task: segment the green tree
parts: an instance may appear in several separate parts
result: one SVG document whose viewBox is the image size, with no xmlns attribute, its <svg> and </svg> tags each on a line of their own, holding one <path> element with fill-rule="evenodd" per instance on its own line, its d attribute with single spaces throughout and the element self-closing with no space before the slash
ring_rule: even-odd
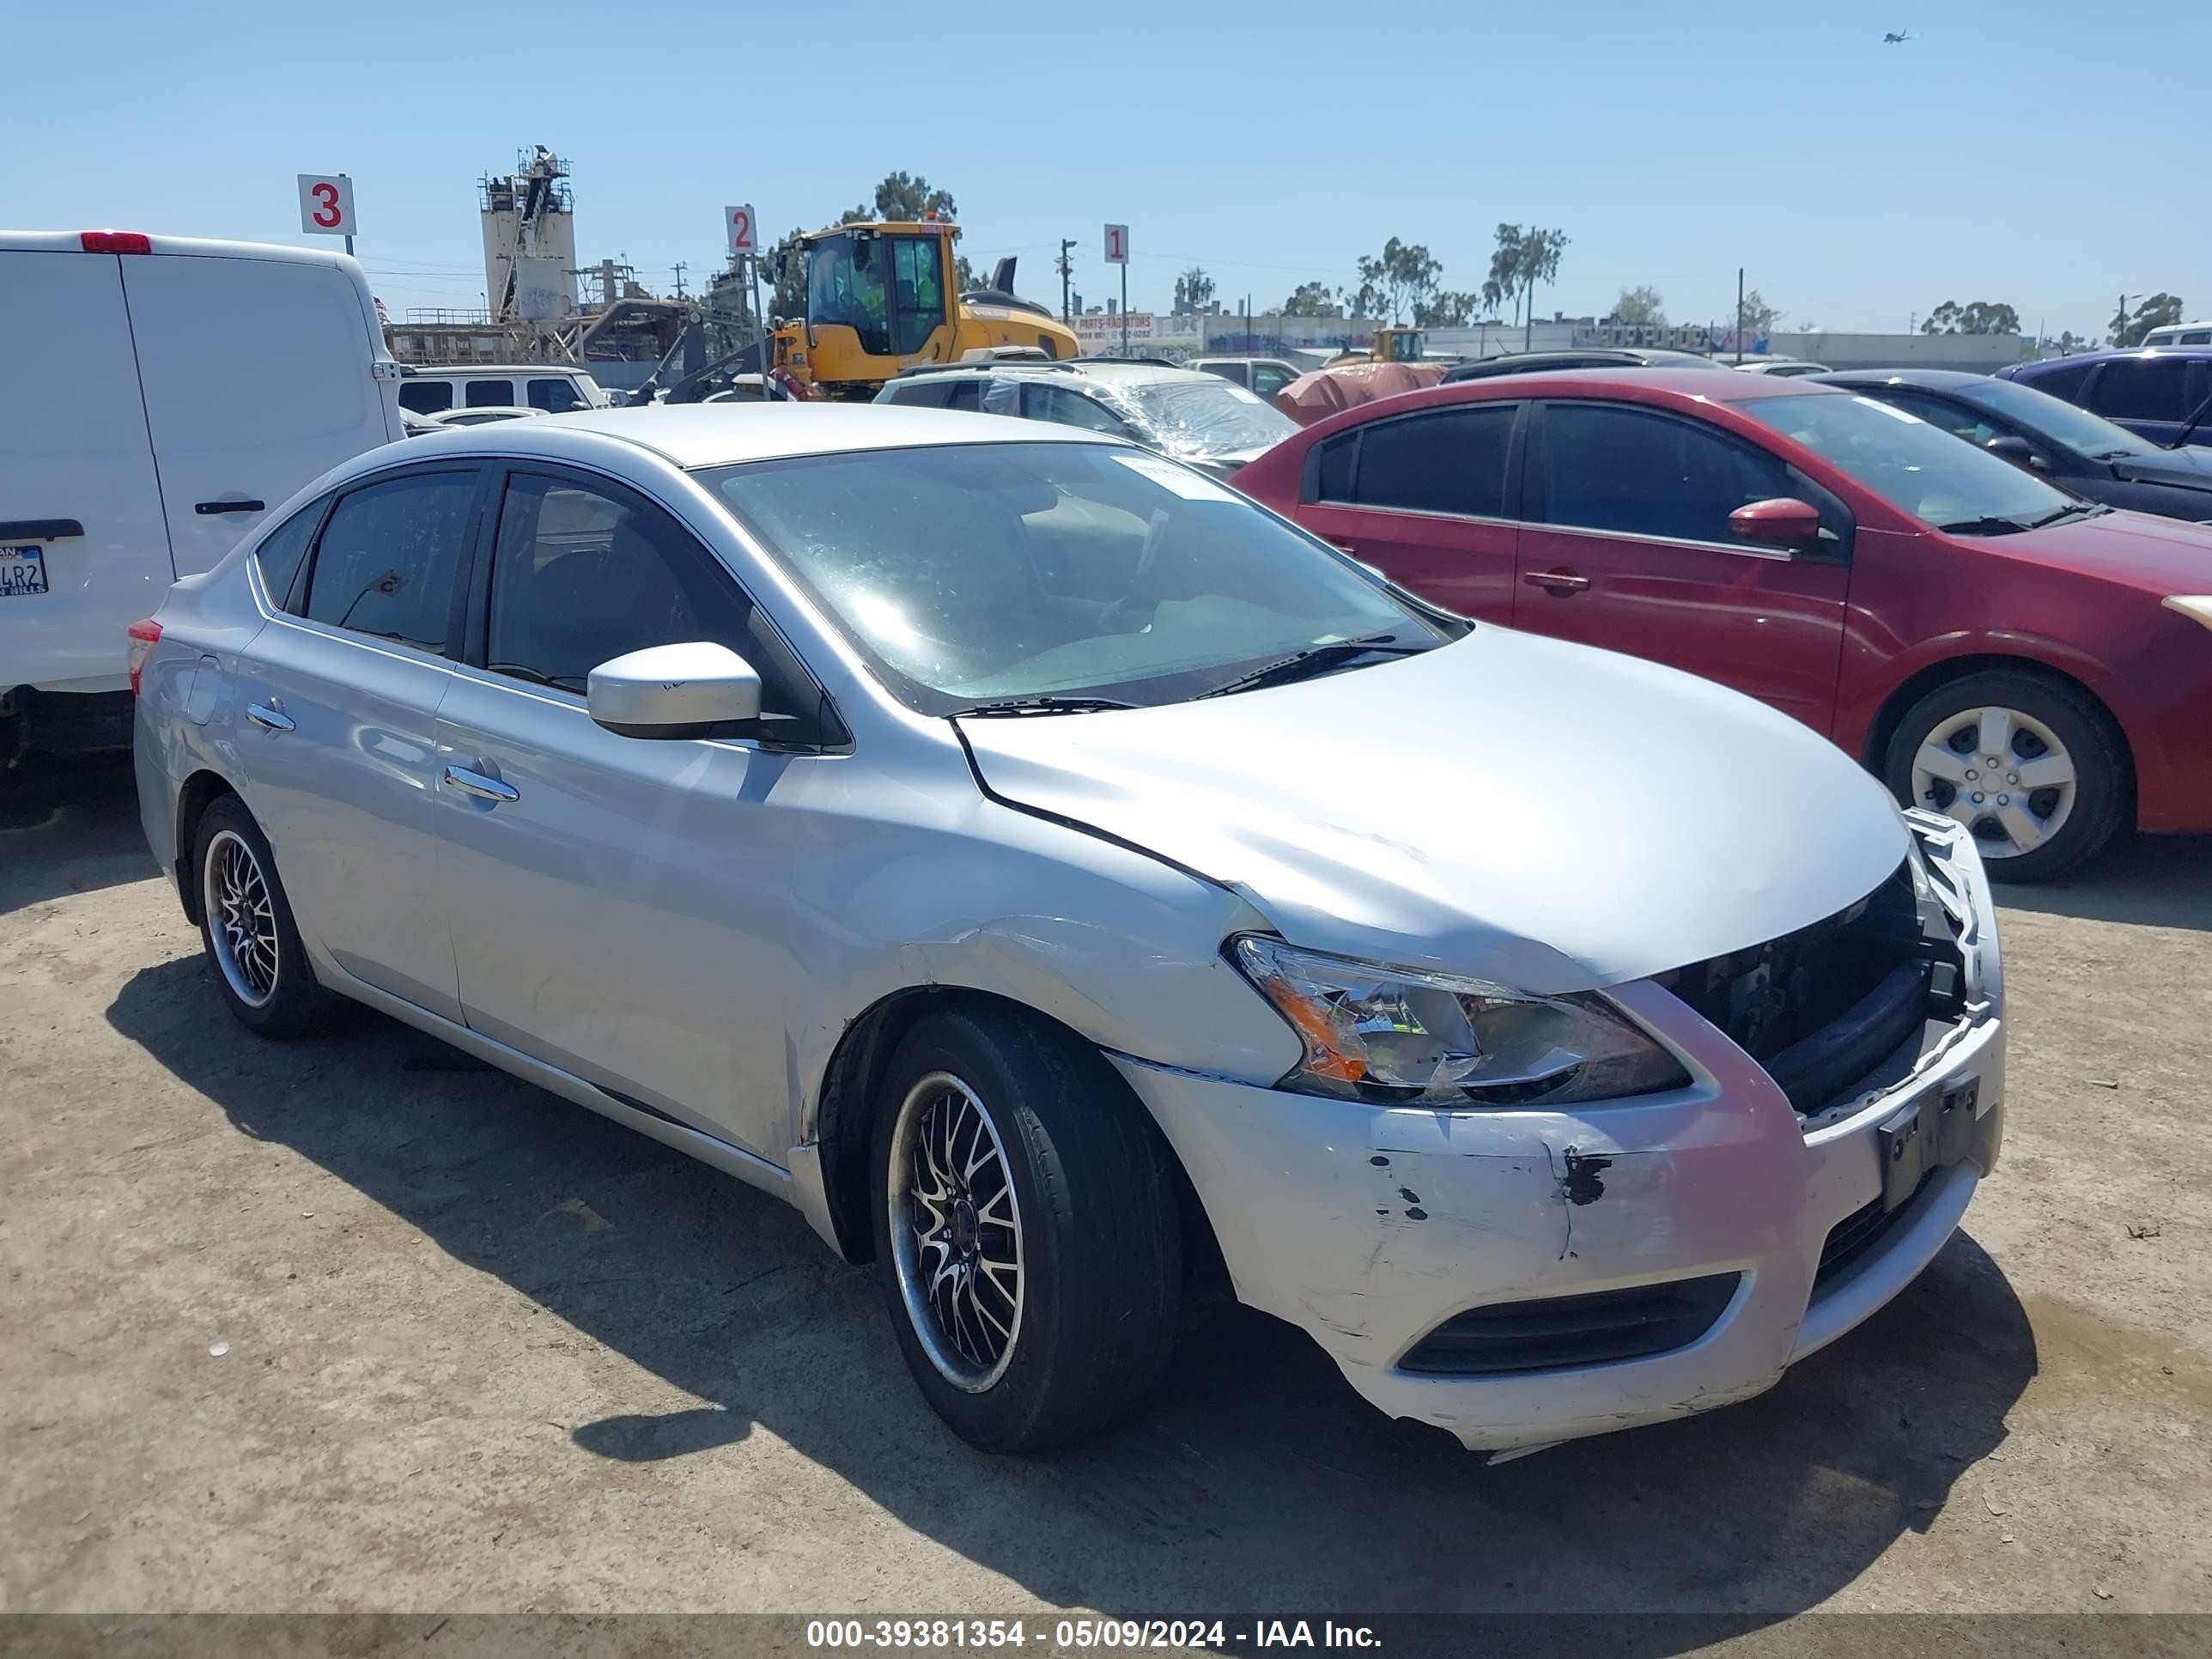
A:
<svg viewBox="0 0 2212 1659">
<path fill-rule="evenodd" d="M 1215 282 L 1202 267 L 1194 265 L 1183 272 L 1176 278 L 1172 308 L 1174 314 L 1189 314 L 1201 310 L 1212 297 L 1216 290 Z"/>
<path fill-rule="evenodd" d="M 2123 305 L 2110 324 L 2112 343 L 2115 347 L 2130 348 L 2140 346 L 2150 329 L 2179 323 L 2184 318 L 2184 305 L 2180 297 L 2162 291 L 2143 299 L 2130 317 Z"/>
<path fill-rule="evenodd" d="M 1316 281 L 1301 283 L 1279 307 L 1279 314 L 1291 317 L 1316 317 L 1328 314 L 1328 309 L 1334 302 L 1332 290 L 1326 283 Z"/>
<path fill-rule="evenodd" d="M 1417 325 L 1426 328 L 1444 327 L 1463 327 L 1471 324 L 1481 298 L 1477 293 L 1453 290 L 1439 290 L 1431 300 L 1415 304 L 1413 308 L 1413 319 Z"/>
<path fill-rule="evenodd" d="M 806 301 L 806 277 L 804 258 L 798 243 L 805 232 L 796 227 L 769 251 L 768 269 L 774 273 L 773 292 L 768 302 L 771 317 L 794 319 L 805 315 Z"/>
<path fill-rule="evenodd" d="M 1501 223 L 1496 228 L 1495 246 L 1487 277 L 1480 291 L 1481 301 L 1492 307 L 1510 300 L 1515 304 L 1514 322 L 1525 320 L 1535 285 L 1554 282 L 1561 258 L 1571 239 L 1561 230 Z"/>
<path fill-rule="evenodd" d="M 874 188 L 872 210 L 864 203 L 844 211 L 840 224 L 871 222 L 920 222 L 931 216 L 957 223 L 958 216 L 955 198 L 949 191 L 931 186 L 925 177 L 901 171 L 890 173 Z M 965 292 L 980 285 L 975 270 L 964 254 L 955 253 L 954 280 L 957 292 Z"/>
<path fill-rule="evenodd" d="M 2020 333 L 2020 324 L 2016 311 L 2012 306 L 1977 301 L 1962 307 L 1948 300 L 1933 310 L 1922 326 L 1922 333 L 1929 335 L 1948 334 L 1991 335 Z"/>
<path fill-rule="evenodd" d="M 1644 326 L 1662 327 L 1667 324 L 1663 297 L 1654 287 L 1644 285 L 1621 290 L 1613 309 L 1613 318 L 1623 324 Z"/>
<path fill-rule="evenodd" d="M 1756 289 L 1747 290 L 1743 296 L 1741 307 L 1742 325 L 1747 335 L 1753 337 L 1771 334 L 1786 313 L 1765 301 Z"/>
<path fill-rule="evenodd" d="M 1357 267 L 1361 283 L 1350 300 L 1356 315 L 1376 318 L 1394 324 L 1410 313 L 1416 316 L 1437 298 L 1443 269 L 1424 246 L 1407 244 L 1393 235 L 1377 257 L 1360 257 Z"/>
</svg>

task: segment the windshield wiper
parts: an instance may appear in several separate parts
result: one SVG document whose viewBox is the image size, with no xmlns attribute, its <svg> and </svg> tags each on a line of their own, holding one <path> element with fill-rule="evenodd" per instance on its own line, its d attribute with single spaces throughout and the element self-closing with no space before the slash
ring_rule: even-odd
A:
<svg viewBox="0 0 2212 1659">
<path fill-rule="evenodd" d="M 2070 503 L 2028 522 L 2026 527 L 2032 530 L 2056 523 L 2066 518 L 2077 514 L 2093 517 L 2113 510 L 2103 504 L 2081 501 Z"/>
<path fill-rule="evenodd" d="M 1999 535 L 2020 532 L 2028 527 L 2021 522 L 2009 518 L 1984 516 L 1942 524 L 1937 527 L 1946 533 L 1972 535 Z"/>
<path fill-rule="evenodd" d="M 1071 714 L 1133 708 L 1137 705 L 1103 697 L 1041 695 L 982 702 L 952 712 L 958 717 L 1001 717 Z"/>
<path fill-rule="evenodd" d="M 1369 653 L 1415 654 L 1430 647 L 1425 645 L 1398 644 L 1395 631 L 1358 639 L 1325 643 L 1305 648 L 1198 695 L 1201 698 L 1216 697 L 1306 678 Z"/>
</svg>

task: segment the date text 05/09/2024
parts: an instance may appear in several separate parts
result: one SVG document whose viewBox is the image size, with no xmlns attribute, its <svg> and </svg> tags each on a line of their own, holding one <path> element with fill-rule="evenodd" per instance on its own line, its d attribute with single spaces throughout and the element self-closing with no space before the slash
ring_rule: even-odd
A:
<svg viewBox="0 0 2212 1659">
<path fill-rule="evenodd" d="M 1143 1620 L 1057 1619 L 1048 1626 L 1018 1619 L 930 1618 L 885 1620 L 816 1620 L 808 1621 L 805 1638 L 810 1649 L 969 1650 L 1038 1646 L 1058 1650 L 1098 1649 L 1152 1650 L 1220 1649 L 1230 1644 L 1261 1648 L 1375 1649 L 1382 1644 L 1371 1627 L 1327 1620 L 1268 1620 L 1229 1621 L 1218 1619 Z"/>
</svg>

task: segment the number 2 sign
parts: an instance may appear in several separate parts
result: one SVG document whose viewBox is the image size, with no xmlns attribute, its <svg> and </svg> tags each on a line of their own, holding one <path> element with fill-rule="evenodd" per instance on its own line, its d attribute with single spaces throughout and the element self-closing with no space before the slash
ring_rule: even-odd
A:
<svg viewBox="0 0 2212 1659">
<path fill-rule="evenodd" d="M 301 227 L 304 233 L 345 236 L 357 234 L 351 180 L 345 175 L 315 175 L 298 174 Z"/>
<path fill-rule="evenodd" d="M 749 256 L 757 253 L 757 217 L 751 205 L 737 205 L 725 208 L 725 223 L 730 252 L 734 256 Z"/>
</svg>

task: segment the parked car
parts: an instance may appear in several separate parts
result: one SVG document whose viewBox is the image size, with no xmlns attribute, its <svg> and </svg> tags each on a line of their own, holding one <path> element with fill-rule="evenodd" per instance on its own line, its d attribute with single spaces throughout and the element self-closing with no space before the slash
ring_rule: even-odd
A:
<svg viewBox="0 0 2212 1659">
<path fill-rule="evenodd" d="M 422 417 L 435 427 L 441 428 L 472 426 L 515 419 L 542 416 L 547 411 L 531 407 L 476 406 L 447 411 Z"/>
<path fill-rule="evenodd" d="M 2187 443 L 2212 446 L 2212 348 L 2094 353 L 2004 366 L 1996 374 L 2090 410 L 2161 447 L 2178 447 Z"/>
<path fill-rule="evenodd" d="M 297 248 L 108 231 L 0 234 L 0 775 L 26 750 L 76 751 L 126 747 L 132 729 L 123 629 L 176 580 L 210 568 L 276 504 L 340 460 L 404 435 L 392 385 L 397 379 L 361 268 L 348 256 Z M 258 363 L 238 347 L 250 338 L 276 343 Z"/>
<path fill-rule="evenodd" d="M 2212 320 L 2200 320 L 2181 324 L 2164 325 L 2150 329 L 2141 343 L 2144 348 L 2159 349 L 2178 346 L 2212 346 Z"/>
<path fill-rule="evenodd" d="M 1255 394 L 1216 375 L 1149 361 L 1093 359 L 1057 362 L 994 362 L 902 374 L 885 386 L 875 400 L 879 404 L 998 413 L 1062 424 L 1132 441 L 1226 477 L 1297 428 L 1294 422 Z"/>
<path fill-rule="evenodd" d="M 1786 378 L 1799 378 L 1828 372 L 1828 366 L 1814 361 L 1768 356 L 1761 356 L 1724 364 L 1743 373 Z"/>
<path fill-rule="evenodd" d="M 1254 392 L 1263 399 L 1272 400 L 1275 393 L 1308 371 L 1280 358 L 1234 356 L 1218 356 L 1188 358 L 1182 366 L 1186 368 L 1216 374 Z"/>
<path fill-rule="evenodd" d="M 1595 347 L 1527 352 L 1460 362 L 1446 371 L 1443 378 L 1445 385 L 1505 375 L 1582 368 L 1724 368 L 1728 364 L 1691 353 L 1665 349 Z"/>
<path fill-rule="evenodd" d="M 1909 369 L 1829 374 L 1820 382 L 1842 386 L 1904 410 L 2086 498 L 2118 507 L 2197 522 L 2212 522 L 2212 451 L 2199 447 L 2165 450 L 2109 422 L 2027 385 L 1985 375 L 1935 370 Z"/>
<path fill-rule="evenodd" d="M 1466 615 L 1644 656 L 1713 678 L 1791 714 L 1875 769 L 1901 800 L 1947 813 L 1970 828 L 1999 879 L 2033 881 L 2073 867 L 2130 823 L 2150 831 L 2212 831 L 2212 531 L 2085 502 L 1885 403 L 1818 383 L 1683 370 L 1513 378 L 1413 393 L 1310 427 L 1240 474 L 1238 486 L 1427 598 Z"/>
<path fill-rule="evenodd" d="M 402 405 L 418 413 L 434 415 L 460 409 L 529 407 L 550 414 L 611 406 L 611 399 L 586 368 L 539 362 L 535 364 L 410 367 L 398 391 Z"/>
<path fill-rule="evenodd" d="M 2004 1027 L 1996 920 L 1973 842 L 1956 823 L 1898 809 L 1833 747 L 1751 700 L 1646 663 L 1456 618 L 1412 599 L 1202 472 L 1102 434 L 901 408 L 679 408 L 507 422 L 350 462 L 285 506 L 273 527 L 135 629 L 140 810 L 236 1018 L 270 1038 L 311 1030 L 340 999 L 363 1002 L 794 1203 L 831 1246 L 873 1268 L 918 1386 L 959 1434 L 1005 1451 L 1078 1437 L 1133 1407 L 1167 1363 L 1188 1279 L 1225 1271 L 1237 1296 L 1309 1331 L 1367 1399 L 1486 1449 L 1517 1449 L 1677 1416 L 1753 1395 L 1899 1293 L 1946 1243 L 2002 1142 Z"/>
</svg>

